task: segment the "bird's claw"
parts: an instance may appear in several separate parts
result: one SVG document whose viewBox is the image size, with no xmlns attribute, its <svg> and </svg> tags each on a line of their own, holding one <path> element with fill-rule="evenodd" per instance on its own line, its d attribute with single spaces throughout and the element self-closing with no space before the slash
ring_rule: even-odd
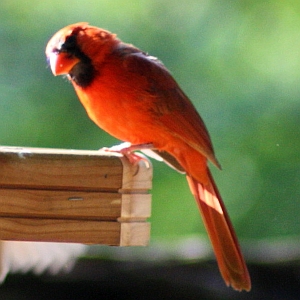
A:
<svg viewBox="0 0 300 300">
<path fill-rule="evenodd" d="M 139 150 L 138 146 L 132 146 L 131 143 L 125 142 L 118 145 L 113 146 L 109 148 L 107 147 L 102 148 L 100 149 L 109 152 L 119 153 L 126 157 L 129 161 L 130 163 L 134 165 L 138 165 L 140 161 L 143 161 L 148 169 L 150 167 L 150 163 L 148 159 L 143 154 L 134 152 L 132 151 Z"/>
</svg>

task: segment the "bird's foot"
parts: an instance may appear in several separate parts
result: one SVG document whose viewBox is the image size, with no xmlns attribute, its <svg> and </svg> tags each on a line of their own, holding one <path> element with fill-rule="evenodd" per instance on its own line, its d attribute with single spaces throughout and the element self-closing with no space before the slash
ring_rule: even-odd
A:
<svg viewBox="0 0 300 300">
<path fill-rule="evenodd" d="M 133 152 L 139 150 L 152 149 L 154 148 L 152 143 L 141 144 L 133 145 L 132 144 L 128 142 L 124 142 L 124 143 L 107 148 L 106 147 L 101 149 L 102 150 L 110 152 L 120 153 L 121 154 L 127 158 L 131 164 L 137 165 L 140 161 L 144 161 L 148 169 L 150 166 L 149 160 L 142 154 Z"/>
</svg>

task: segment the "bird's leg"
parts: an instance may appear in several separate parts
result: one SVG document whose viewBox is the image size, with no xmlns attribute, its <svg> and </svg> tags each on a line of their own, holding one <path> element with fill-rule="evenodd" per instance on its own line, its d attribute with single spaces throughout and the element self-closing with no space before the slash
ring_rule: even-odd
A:
<svg viewBox="0 0 300 300">
<path fill-rule="evenodd" d="M 120 144 L 109 148 L 103 148 L 100 150 L 104 150 L 109 152 L 113 152 L 120 153 L 126 157 L 129 161 L 129 162 L 133 164 L 138 164 L 142 159 L 146 164 L 148 168 L 149 166 L 150 168 L 148 159 L 142 154 L 140 153 L 134 153 L 134 151 L 150 149 L 154 149 L 154 145 L 151 143 L 139 144 L 133 145 L 129 142 L 125 142 Z"/>
</svg>

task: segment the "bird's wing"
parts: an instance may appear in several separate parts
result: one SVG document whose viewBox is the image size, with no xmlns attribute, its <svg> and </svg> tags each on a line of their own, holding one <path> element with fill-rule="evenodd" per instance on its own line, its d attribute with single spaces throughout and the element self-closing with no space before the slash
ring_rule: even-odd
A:
<svg viewBox="0 0 300 300">
<path fill-rule="evenodd" d="M 135 52 L 127 56 L 125 65 L 130 72 L 141 75 L 147 82 L 147 89 L 145 92 L 145 101 L 151 101 L 151 106 L 152 114 L 155 116 L 154 120 L 163 128 L 168 130 L 171 135 L 183 141 L 209 159 L 218 167 L 220 166 L 215 157 L 212 144 L 207 130 L 205 124 L 189 99 L 180 88 L 169 72 L 160 61 L 142 52 Z"/>
</svg>

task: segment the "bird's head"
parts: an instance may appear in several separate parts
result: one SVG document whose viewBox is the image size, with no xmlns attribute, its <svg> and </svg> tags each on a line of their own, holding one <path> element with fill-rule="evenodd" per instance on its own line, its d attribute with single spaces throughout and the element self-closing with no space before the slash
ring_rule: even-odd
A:
<svg viewBox="0 0 300 300">
<path fill-rule="evenodd" d="M 88 23 L 82 22 L 64 27 L 56 33 L 53 36 L 49 41 L 46 48 L 46 54 L 52 73 L 56 76 L 66 74 L 80 86 L 85 86 L 90 83 L 95 73 L 96 66 L 103 61 L 106 54 L 110 51 L 112 46 L 118 41 L 115 35 L 103 29 L 88 25 Z"/>
</svg>

